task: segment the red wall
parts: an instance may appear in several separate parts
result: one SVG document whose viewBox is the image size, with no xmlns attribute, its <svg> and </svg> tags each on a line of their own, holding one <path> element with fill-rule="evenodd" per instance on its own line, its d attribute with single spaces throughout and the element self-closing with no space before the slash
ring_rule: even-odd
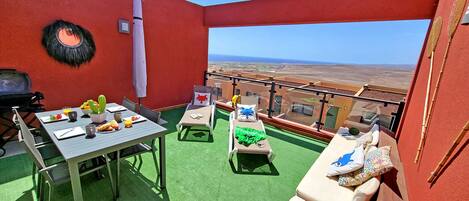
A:
<svg viewBox="0 0 469 201">
<path fill-rule="evenodd" d="M 414 164 L 413 162 L 419 142 L 426 87 L 429 70 L 429 60 L 426 56 L 422 58 L 421 63 L 416 72 L 412 93 L 408 97 L 407 108 L 405 112 L 405 118 L 400 128 L 399 149 L 404 166 L 410 200 L 468 200 L 469 194 L 467 187 L 469 183 L 469 170 L 469 150 L 466 146 L 468 142 L 468 136 L 463 140 L 452 156 L 452 161 L 433 186 L 429 185 L 426 180 L 450 147 L 461 129 L 469 118 L 469 85 L 467 81 L 469 76 L 469 70 L 468 66 L 469 60 L 469 26 L 459 26 L 452 43 L 434 109 L 433 117 L 429 126 L 426 143 L 420 163 Z M 434 89 L 448 40 L 448 20 L 454 0 L 440 0 L 435 16 L 443 17 L 443 27 L 436 51 L 431 92 Z"/>
<path fill-rule="evenodd" d="M 222 5 L 210 6 L 205 8 L 205 25 L 211 27 L 237 26 L 258 25 L 287 24 L 310 23 L 347 22 L 368 21 L 393 20 L 418 19 L 427 19 L 433 16 L 437 0 L 369 0 L 355 0 L 353 1 L 335 0 L 253 0 L 251 1 Z"/>
<path fill-rule="evenodd" d="M 14 1 L 0 0 L 0 13 L 1 17 L 0 30 L 0 68 L 8 67 L 29 73 L 33 82 L 33 89 L 43 92 L 46 98 L 44 102 L 48 110 L 65 106 L 78 106 L 84 100 L 91 98 L 96 99 L 99 94 L 105 94 L 110 102 L 121 102 L 123 95 L 136 100 L 132 83 L 132 34 L 118 34 L 117 27 L 117 22 L 120 17 L 132 21 L 132 0 L 79 0 L 49 0 L 45 1 L 23 0 Z M 149 0 L 143 2 L 144 24 L 147 55 L 148 77 L 148 97 L 143 99 L 143 103 L 153 108 L 169 106 L 187 102 L 190 98 L 193 83 L 202 83 L 203 71 L 207 68 L 208 36 L 208 29 L 203 26 L 203 8 L 183 1 L 163 0 Z M 41 46 L 42 28 L 57 19 L 63 19 L 82 26 L 92 33 L 97 48 L 95 56 L 89 64 L 82 65 L 79 69 L 73 69 L 66 65 L 59 63 L 47 55 L 46 50 Z"/>
<path fill-rule="evenodd" d="M 415 201 L 426 200 L 468 200 L 469 193 L 467 189 L 469 174 L 467 170 L 469 166 L 469 152 L 466 146 L 469 142 L 468 137 L 463 140 L 452 156 L 449 164 L 435 184 L 431 187 L 426 181 L 429 176 L 451 145 L 454 139 L 469 117 L 469 86 L 468 82 L 469 72 L 468 64 L 469 60 L 469 26 L 459 26 L 453 41 L 435 106 L 432 120 L 429 126 L 428 136 L 421 160 L 419 164 L 413 163 L 419 140 L 423 109 L 429 65 L 429 59 L 425 57 L 421 58 L 408 96 L 404 119 L 399 129 L 399 151 L 404 165 L 407 184 L 410 199 Z M 255 0 L 246 2 L 215 6 L 205 7 L 205 25 L 211 27 L 262 25 L 359 21 L 413 19 L 432 18 L 436 16 L 442 16 L 444 20 L 442 32 L 436 52 L 433 76 L 432 89 L 434 89 L 448 38 L 448 20 L 454 0 L 421 0 L 409 1 L 405 0 L 395 1 L 376 0 L 348 1 L 325 1 L 293 0 L 289 1 L 275 0 Z"/>
</svg>

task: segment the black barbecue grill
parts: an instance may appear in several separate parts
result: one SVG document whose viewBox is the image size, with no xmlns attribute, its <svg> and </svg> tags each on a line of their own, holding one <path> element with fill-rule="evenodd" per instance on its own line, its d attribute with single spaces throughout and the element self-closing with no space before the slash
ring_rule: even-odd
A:
<svg viewBox="0 0 469 201">
<path fill-rule="evenodd" d="M 4 155 L 6 151 L 3 146 L 16 135 L 12 135 L 7 138 L 4 138 L 7 133 L 12 130 L 17 130 L 15 123 L 11 121 L 12 111 L 12 107 L 17 107 L 17 111 L 22 113 L 23 119 L 26 119 L 36 112 L 44 111 L 43 105 L 39 101 L 45 98 L 41 92 L 31 92 L 31 81 L 28 74 L 11 69 L 0 69 L 0 126 L 4 127 L 2 132 L 0 134 L 0 157 Z M 34 116 L 28 121 L 28 125 L 35 121 Z"/>
</svg>

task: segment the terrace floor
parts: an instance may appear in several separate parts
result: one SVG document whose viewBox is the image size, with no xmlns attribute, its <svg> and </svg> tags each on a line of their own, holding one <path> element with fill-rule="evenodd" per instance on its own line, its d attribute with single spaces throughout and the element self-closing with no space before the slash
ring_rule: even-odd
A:
<svg viewBox="0 0 469 201">
<path fill-rule="evenodd" d="M 167 160 L 167 186 L 165 190 L 161 190 L 155 184 L 157 179 L 151 154 L 147 153 L 143 155 L 144 164 L 139 171 L 132 167 L 133 158 L 122 162 L 121 169 L 121 195 L 119 200 L 178 200 L 253 200 L 257 201 L 268 200 L 287 200 L 294 195 L 296 187 L 309 168 L 327 145 L 323 142 L 303 137 L 266 125 L 267 132 L 272 147 L 276 155 L 272 165 L 268 163 L 266 157 L 261 155 L 239 155 L 235 157 L 231 165 L 228 161 L 227 155 L 228 141 L 229 113 L 223 110 L 217 110 L 215 128 L 213 139 L 209 139 L 207 132 L 190 131 L 183 140 L 178 140 L 177 133 L 175 126 L 184 112 L 183 108 L 163 112 L 162 117 L 169 122 L 164 126 L 170 130 L 166 138 Z M 35 193 L 31 174 L 32 162 L 26 154 L 22 154 L 0 159 L 0 200 L 4 201 L 17 200 L 35 200 Z M 82 178 L 83 195 L 85 200 L 112 200 L 112 195 L 107 178 L 98 180 L 92 174 Z M 55 189 L 52 200 L 73 200 L 70 184 L 64 184 Z"/>
</svg>

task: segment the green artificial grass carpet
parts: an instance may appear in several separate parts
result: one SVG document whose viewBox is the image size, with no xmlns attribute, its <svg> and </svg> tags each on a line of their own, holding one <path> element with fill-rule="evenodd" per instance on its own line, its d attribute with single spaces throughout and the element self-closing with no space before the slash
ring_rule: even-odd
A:
<svg viewBox="0 0 469 201">
<path fill-rule="evenodd" d="M 229 124 L 228 119 L 229 113 L 222 110 L 217 110 L 214 134 L 213 138 L 209 136 L 207 131 L 192 129 L 178 136 L 175 126 L 184 112 L 183 108 L 163 112 L 162 117 L 169 122 L 165 127 L 170 131 L 166 138 L 167 174 L 167 187 L 163 191 L 156 185 L 157 177 L 151 153 L 142 154 L 144 162 L 139 172 L 132 165 L 132 157 L 122 162 L 121 167 L 120 200 L 138 201 L 155 200 L 193 201 L 232 200 L 273 201 L 277 200 L 282 201 L 290 199 L 295 193 L 295 189 L 307 171 L 320 154 L 327 144 L 323 142 L 303 137 L 266 125 L 267 137 L 276 156 L 272 164 L 268 163 L 266 156 L 262 155 L 239 155 L 234 157 L 233 163 L 228 162 L 228 132 Z M 21 200 L 35 200 L 36 195 L 31 174 L 32 168 L 32 162 L 26 154 L 0 159 L 0 201 Z M 113 200 L 108 179 L 106 173 L 104 179 L 98 180 L 91 174 L 81 178 L 84 199 L 88 201 L 101 200 Z M 52 200 L 59 201 L 73 200 L 70 184 L 64 184 L 55 188 Z M 115 165 L 111 168 L 115 171 Z"/>
</svg>

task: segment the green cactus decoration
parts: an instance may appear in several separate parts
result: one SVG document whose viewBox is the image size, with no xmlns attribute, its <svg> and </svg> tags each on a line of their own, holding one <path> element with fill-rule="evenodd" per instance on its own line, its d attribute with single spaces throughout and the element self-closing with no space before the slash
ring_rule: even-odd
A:
<svg viewBox="0 0 469 201">
<path fill-rule="evenodd" d="M 97 106 L 96 105 L 93 100 L 89 100 L 88 103 L 92 112 L 92 114 L 99 114 L 99 110 Z"/>
<path fill-rule="evenodd" d="M 104 95 L 100 95 L 98 98 L 99 108 L 99 113 L 104 113 L 106 108 L 106 97 Z"/>
<path fill-rule="evenodd" d="M 100 105 L 96 105 L 94 101 L 92 100 L 88 100 L 88 103 L 92 112 L 92 114 L 101 114 L 105 112 L 106 106 L 106 99 L 104 95 L 100 95 L 98 98 L 98 104 Z"/>
</svg>

